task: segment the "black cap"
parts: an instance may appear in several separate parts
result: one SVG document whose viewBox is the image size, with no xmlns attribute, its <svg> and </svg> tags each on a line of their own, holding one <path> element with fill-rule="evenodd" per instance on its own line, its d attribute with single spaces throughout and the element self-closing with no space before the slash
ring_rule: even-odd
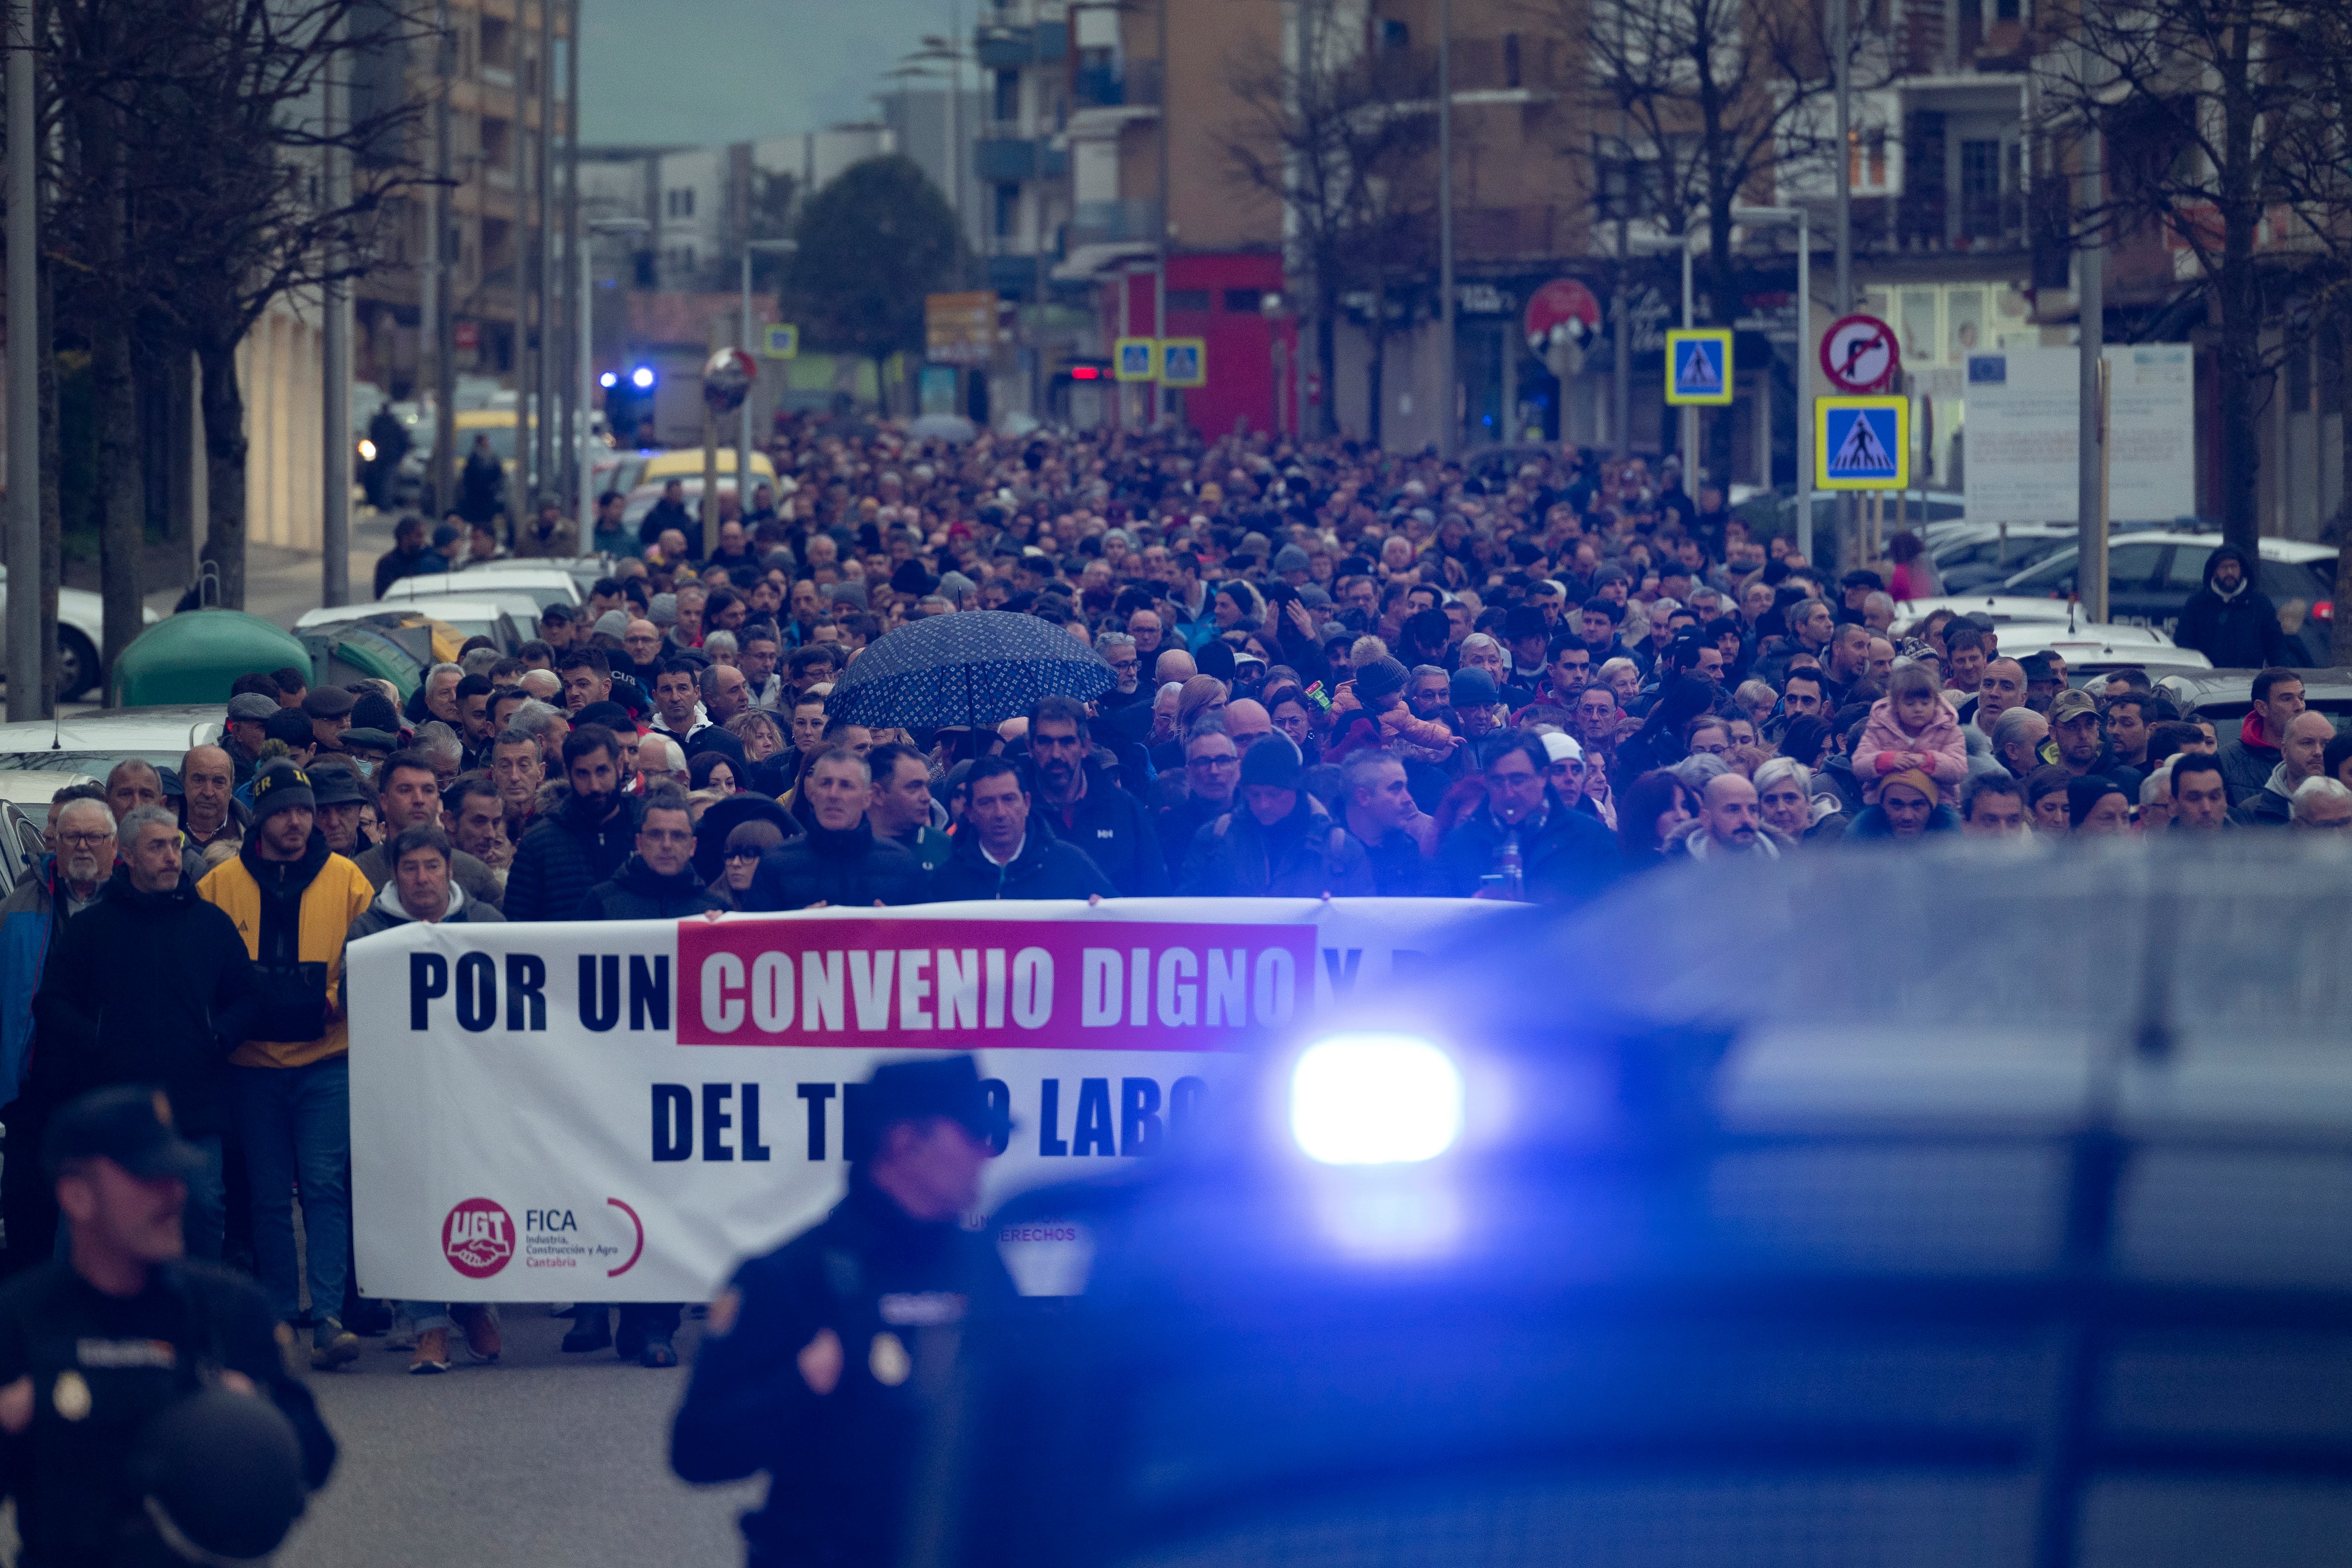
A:
<svg viewBox="0 0 2352 1568">
<path fill-rule="evenodd" d="M 845 1133 L 845 1153 L 853 1161 L 870 1158 L 891 1124 L 944 1117 L 959 1124 L 979 1139 L 991 1137 L 986 1099 L 973 1056 L 960 1054 L 893 1062 L 877 1068 L 866 1084 L 852 1085 Z"/>
<path fill-rule="evenodd" d="M 251 783 L 252 812 L 256 827 L 278 811 L 298 808 L 315 809 L 316 801 L 310 776 L 288 762 L 274 760 L 258 770 Z"/>
<path fill-rule="evenodd" d="M 44 1168 L 52 1178 L 71 1162 L 104 1158 L 142 1178 L 188 1177 L 208 1169 L 209 1160 L 202 1150 L 180 1138 L 173 1127 L 168 1099 L 161 1090 L 151 1086 L 121 1085 L 88 1092 L 64 1105 L 51 1119 L 42 1151 Z"/>
<path fill-rule="evenodd" d="M 291 1420 L 270 1399 L 209 1387 L 194 1393 L 158 1412 L 138 1434 L 128 1467 L 131 1479 L 152 1508 L 175 1561 L 258 1562 L 277 1550 L 305 1507 L 302 1445 Z"/>
<path fill-rule="evenodd" d="M 316 766 L 310 772 L 314 807 L 343 804 L 373 802 L 377 797 L 367 782 L 347 765 Z"/>
</svg>

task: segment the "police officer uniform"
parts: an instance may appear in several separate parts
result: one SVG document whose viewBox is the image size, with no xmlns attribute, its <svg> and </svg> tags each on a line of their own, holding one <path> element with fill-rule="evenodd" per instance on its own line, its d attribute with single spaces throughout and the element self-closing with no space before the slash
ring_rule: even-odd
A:
<svg viewBox="0 0 2352 1568">
<path fill-rule="evenodd" d="M 772 1479 L 765 1506 L 741 1519 L 751 1568 L 884 1568 L 897 1562 L 925 1422 L 950 1386 L 965 1318 L 1014 1291 L 987 1234 L 969 1233 L 958 1220 L 918 1220 L 872 1181 L 862 1160 L 853 1164 L 848 1194 L 824 1220 L 772 1252 L 742 1264 L 710 1311 L 709 1328 L 672 1432 L 672 1468 L 689 1482 L 725 1482 L 766 1470 Z M 855 1161 L 891 1122 L 946 1115 L 985 1141 L 989 1134 L 984 1097 L 971 1057 L 883 1066 L 852 1105 L 851 1154 Z M 839 1343 L 838 1383 L 820 1393 L 810 1349 L 829 1328 Z"/>
<path fill-rule="evenodd" d="M 40 1264 L 0 1288 L 0 1391 L 27 1379 L 32 1396 L 29 1426 L 0 1438 L 0 1485 L 15 1499 L 22 1551 L 17 1568 L 113 1568 L 184 1560 L 163 1544 L 133 1457 L 156 1418 L 238 1373 L 290 1420 L 299 1446 L 305 1488 L 323 1484 L 336 1451 L 306 1385 L 289 1371 L 290 1333 L 275 1325 L 260 1291 L 243 1277 L 215 1264 L 177 1259 L 150 1267 L 143 1287 L 129 1297 L 103 1292 L 65 1260 Z M 159 1092 L 119 1087 L 84 1096 L 61 1110 L 50 1127 L 44 1162 L 52 1176 L 74 1161 L 108 1159 L 139 1177 L 185 1176 L 202 1166 L 203 1155 L 171 1131 Z"/>
</svg>

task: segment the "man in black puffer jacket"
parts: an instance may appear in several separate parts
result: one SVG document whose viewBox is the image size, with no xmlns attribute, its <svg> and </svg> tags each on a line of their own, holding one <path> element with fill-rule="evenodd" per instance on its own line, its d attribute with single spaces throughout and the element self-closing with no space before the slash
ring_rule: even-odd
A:
<svg viewBox="0 0 2352 1568">
<path fill-rule="evenodd" d="M 676 919 L 725 907 L 708 889 L 692 864 L 696 841 L 688 804 L 683 794 L 667 788 L 647 798 L 640 816 L 635 851 L 610 878 L 588 891 L 572 917 L 582 920 Z"/>
<path fill-rule="evenodd" d="M 509 871 L 503 910 L 509 922 L 577 918 L 583 902 L 596 885 L 613 877 L 631 851 L 637 827 L 627 799 L 620 794 L 619 740 L 611 728 L 587 723 L 572 729 L 563 741 L 562 753 L 571 796 L 562 809 L 537 821 L 525 833 Z"/>
<path fill-rule="evenodd" d="M 610 879 L 600 883 L 586 894 L 572 917 L 581 920 L 635 920 L 678 919 L 725 907 L 709 894 L 692 865 L 695 838 L 689 808 L 683 794 L 666 788 L 646 800 L 634 851 Z M 650 1368 L 674 1367 L 679 1363 L 673 1342 L 683 1303 L 626 1303 L 621 1306 L 617 1337 L 613 1333 L 606 1304 L 583 1302 L 575 1306 L 573 1325 L 560 1348 L 578 1354 L 613 1344 L 620 1357 Z"/>
<path fill-rule="evenodd" d="M 917 857 L 901 844 L 874 835 L 864 818 L 872 793 L 867 762 L 847 746 L 835 746 L 816 756 L 799 791 L 808 809 L 808 831 L 802 836 L 767 851 L 743 901 L 747 909 L 762 912 L 800 910 L 816 905 L 860 907 L 920 903 L 929 896 L 928 880 Z"/>
<path fill-rule="evenodd" d="M 1055 837 L 1044 814 L 1032 814 L 1031 800 L 1019 768 L 1003 758 L 989 758 L 975 762 L 969 775 L 969 800 L 948 862 L 933 873 L 930 897 L 936 901 L 1065 899 L 1117 897 L 1118 890 L 1081 847 Z"/>
</svg>

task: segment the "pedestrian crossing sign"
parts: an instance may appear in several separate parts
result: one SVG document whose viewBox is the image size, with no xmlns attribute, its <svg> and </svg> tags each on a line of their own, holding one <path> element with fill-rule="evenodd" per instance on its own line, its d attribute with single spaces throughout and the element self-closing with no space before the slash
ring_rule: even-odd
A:
<svg viewBox="0 0 2352 1568">
<path fill-rule="evenodd" d="M 1205 342 L 1200 339 L 1168 339 L 1161 342 L 1160 381 L 1163 385 L 1179 388 L 1196 388 L 1205 385 Z"/>
<path fill-rule="evenodd" d="M 1149 382 L 1157 380 L 1158 340 L 1150 338 L 1121 338 L 1116 341 L 1114 350 L 1115 379 L 1121 382 Z"/>
<path fill-rule="evenodd" d="M 1902 396 L 1841 396 L 1818 399 L 1815 406 L 1816 488 L 1826 490 L 1903 489 L 1908 486 L 1908 399 Z"/>
<path fill-rule="evenodd" d="M 1671 405 L 1728 405 L 1733 402 L 1732 331 L 1727 329 L 1671 329 L 1667 334 L 1667 362 L 1670 369 L 1665 399 Z"/>
</svg>

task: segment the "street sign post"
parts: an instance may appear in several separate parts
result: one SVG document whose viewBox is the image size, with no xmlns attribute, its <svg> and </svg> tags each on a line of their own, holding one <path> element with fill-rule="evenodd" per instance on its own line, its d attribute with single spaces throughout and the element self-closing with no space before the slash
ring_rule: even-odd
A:
<svg viewBox="0 0 2352 1568">
<path fill-rule="evenodd" d="M 762 351 L 765 357 L 784 360 L 796 359 L 798 351 L 798 328 L 796 324 L 771 323 L 764 327 Z"/>
<path fill-rule="evenodd" d="M 1114 369 L 1116 380 L 1120 382 L 1150 382 L 1156 379 L 1158 368 L 1158 342 L 1153 338 L 1119 338 L 1114 345 Z"/>
<path fill-rule="evenodd" d="M 1178 388 L 1197 388 L 1205 385 L 1205 341 L 1198 338 L 1178 339 L 1162 340 L 1160 346 L 1160 382 L 1165 386 Z"/>
<path fill-rule="evenodd" d="M 1816 455 L 1815 488 L 1829 490 L 1899 490 L 1908 486 L 1908 399 L 1901 396 L 1843 396 L 1820 399 L 1815 408 Z"/>
<path fill-rule="evenodd" d="M 1672 405 L 1729 405 L 1734 400 L 1731 371 L 1733 362 L 1732 332 L 1727 329 L 1684 329 L 1669 330 L 1666 335 L 1667 362 L 1671 370 L 1666 387 L 1666 402 Z"/>
<path fill-rule="evenodd" d="M 1878 392 L 1891 386 L 1901 364 L 1895 334 L 1887 323 L 1869 315 L 1853 314 L 1835 321 L 1822 340 L 1820 353 L 1822 368 L 1832 386 L 1848 394 L 1862 395 Z"/>
<path fill-rule="evenodd" d="M 926 358 L 936 364 L 984 365 L 992 360 L 998 340 L 998 298 L 993 292 L 985 290 L 934 294 L 925 296 Z"/>
</svg>

